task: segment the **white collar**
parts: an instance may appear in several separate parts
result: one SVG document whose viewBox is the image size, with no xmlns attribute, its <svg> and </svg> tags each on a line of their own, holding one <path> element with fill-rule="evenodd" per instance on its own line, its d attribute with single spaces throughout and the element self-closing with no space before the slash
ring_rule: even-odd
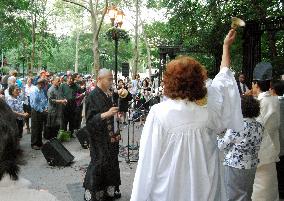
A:
<svg viewBox="0 0 284 201">
<path fill-rule="evenodd" d="M 258 95 L 258 100 L 260 100 L 264 98 L 264 97 L 268 97 L 271 96 L 270 92 L 268 91 L 264 92 L 263 92 Z"/>
</svg>

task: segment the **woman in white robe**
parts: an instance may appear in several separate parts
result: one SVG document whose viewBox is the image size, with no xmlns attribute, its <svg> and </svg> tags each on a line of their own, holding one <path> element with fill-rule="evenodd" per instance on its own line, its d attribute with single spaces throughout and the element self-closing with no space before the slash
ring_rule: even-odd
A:
<svg viewBox="0 0 284 201">
<path fill-rule="evenodd" d="M 169 87 L 177 90 L 175 94 L 180 93 L 181 90 L 187 92 L 191 90 L 200 91 L 204 90 L 205 86 L 204 81 L 204 69 L 199 72 L 196 66 L 201 65 L 190 57 L 182 57 L 173 61 L 168 64 L 164 79 L 165 83 L 165 95 L 170 98 L 166 101 L 152 107 L 147 119 L 141 136 L 139 160 L 134 180 L 131 198 L 131 201 L 220 201 L 220 185 L 219 154 L 216 142 L 216 133 L 224 130 L 227 128 L 242 129 L 242 117 L 239 94 L 236 82 L 232 73 L 228 67 L 230 63 L 230 58 L 229 49 L 235 38 L 236 32 L 231 30 L 224 41 L 222 61 L 220 72 L 216 76 L 208 90 L 208 94 L 195 101 L 190 100 L 192 98 L 173 98 L 173 94 L 169 94 Z M 190 71 L 191 81 L 183 77 Z M 172 79 L 175 83 L 170 86 L 166 79 Z M 199 85 L 200 89 L 195 88 Z M 178 87 L 185 87 L 182 89 Z"/>
</svg>

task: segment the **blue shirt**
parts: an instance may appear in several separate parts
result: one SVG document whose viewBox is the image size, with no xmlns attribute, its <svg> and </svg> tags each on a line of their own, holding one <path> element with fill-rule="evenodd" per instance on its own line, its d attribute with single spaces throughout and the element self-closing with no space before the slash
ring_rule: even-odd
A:
<svg viewBox="0 0 284 201">
<path fill-rule="evenodd" d="M 21 89 L 22 89 L 23 85 L 21 80 L 17 79 L 16 82 L 17 86 Z"/>
<path fill-rule="evenodd" d="M 41 112 L 45 111 L 48 107 L 48 101 L 43 90 L 39 90 L 37 87 L 30 95 L 30 102 L 31 108 L 37 111 L 37 112 Z"/>
</svg>

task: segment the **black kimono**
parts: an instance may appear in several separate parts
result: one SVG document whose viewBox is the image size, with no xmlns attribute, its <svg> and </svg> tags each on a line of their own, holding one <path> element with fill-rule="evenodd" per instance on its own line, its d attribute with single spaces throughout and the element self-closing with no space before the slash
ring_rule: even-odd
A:
<svg viewBox="0 0 284 201">
<path fill-rule="evenodd" d="M 120 177 L 120 173 L 118 159 L 118 150 L 119 152 L 118 142 L 111 143 L 111 138 L 115 136 L 114 131 L 114 117 L 102 120 L 101 118 L 101 114 L 108 111 L 112 106 L 112 98 L 107 96 L 98 86 L 89 95 L 86 101 L 86 126 L 89 133 L 90 149 L 91 162 L 88 167 L 83 186 L 87 189 L 93 192 L 105 191 L 109 186 L 118 186 L 121 184 Z"/>
</svg>

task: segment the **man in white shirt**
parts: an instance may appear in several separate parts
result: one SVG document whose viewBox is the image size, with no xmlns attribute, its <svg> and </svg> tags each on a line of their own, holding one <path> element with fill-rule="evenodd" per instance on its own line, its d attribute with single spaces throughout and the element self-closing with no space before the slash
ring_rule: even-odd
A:
<svg viewBox="0 0 284 201">
<path fill-rule="evenodd" d="M 257 64 L 254 70 L 253 75 L 253 81 L 252 88 L 253 94 L 256 94 L 257 98 L 260 102 L 260 114 L 257 119 L 264 127 L 264 132 L 260 149 L 258 157 L 259 157 L 259 163 L 256 172 L 253 189 L 252 201 L 279 201 L 278 186 L 276 167 L 276 164 L 279 160 L 280 145 L 279 138 L 280 114 L 280 108 L 279 101 L 277 96 L 271 96 L 269 90 L 270 86 L 270 82 L 272 78 L 272 67 L 270 63 L 262 62 Z"/>
</svg>

